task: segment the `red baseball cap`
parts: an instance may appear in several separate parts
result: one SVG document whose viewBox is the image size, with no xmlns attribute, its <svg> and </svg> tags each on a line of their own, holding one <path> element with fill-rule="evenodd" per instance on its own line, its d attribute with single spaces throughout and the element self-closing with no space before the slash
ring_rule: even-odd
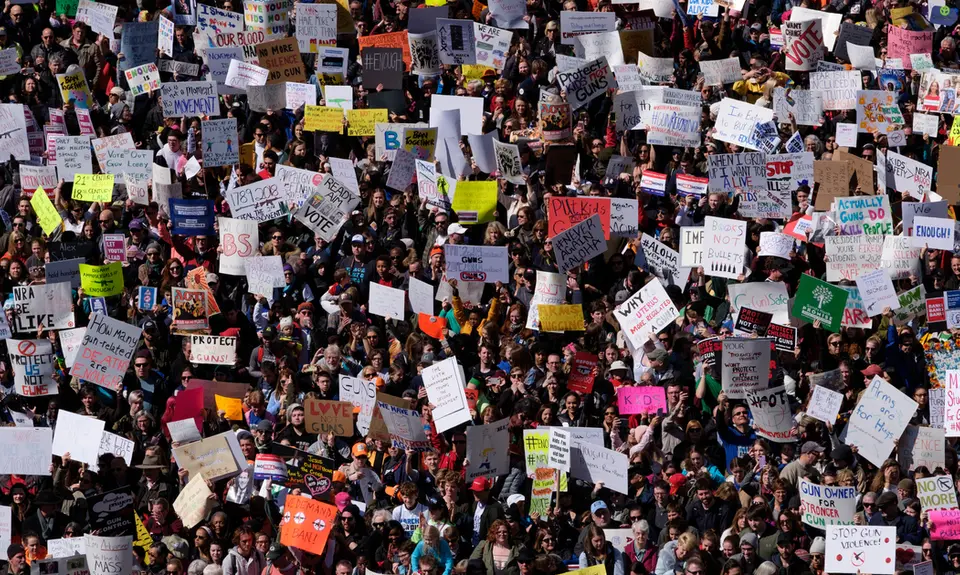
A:
<svg viewBox="0 0 960 575">
<path fill-rule="evenodd" d="M 469 488 L 469 490 L 477 492 L 488 491 L 490 487 L 486 479 L 482 477 L 479 477 L 474 479 Z"/>
</svg>

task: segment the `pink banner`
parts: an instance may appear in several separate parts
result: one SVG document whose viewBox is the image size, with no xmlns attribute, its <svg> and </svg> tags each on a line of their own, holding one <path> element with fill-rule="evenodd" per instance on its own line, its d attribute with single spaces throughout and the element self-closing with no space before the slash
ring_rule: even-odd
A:
<svg viewBox="0 0 960 575">
<path fill-rule="evenodd" d="M 960 510 L 928 510 L 930 525 L 930 534 L 932 540 L 956 540 L 960 539 Z"/>
<path fill-rule="evenodd" d="M 666 397 L 664 388 L 656 386 L 641 386 L 639 387 L 620 387 L 617 392 L 619 411 L 621 415 L 636 414 L 655 414 L 661 411 L 665 413 L 667 409 Z"/>
<path fill-rule="evenodd" d="M 892 25 L 888 25 L 888 43 L 887 58 L 900 58 L 904 69 L 911 69 L 911 63 L 910 54 L 927 54 L 931 53 L 933 42 L 934 31 L 916 32 L 908 30 Z"/>
</svg>

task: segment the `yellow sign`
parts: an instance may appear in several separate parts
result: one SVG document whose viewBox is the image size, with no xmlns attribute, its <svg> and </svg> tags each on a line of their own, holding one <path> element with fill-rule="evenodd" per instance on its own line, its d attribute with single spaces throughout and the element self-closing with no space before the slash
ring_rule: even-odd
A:
<svg viewBox="0 0 960 575">
<path fill-rule="evenodd" d="M 42 187 L 36 190 L 31 201 L 31 205 L 36 213 L 42 230 L 45 234 L 49 235 L 53 234 L 62 223 L 62 218 L 49 198 Z"/>
<path fill-rule="evenodd" d="M 468 65 L 464 64 L 462 67 L 462 73 L 465 79 L 481 79 L 484 72 L 488 70 L 495 71 L 495 69 L 491 67 L 482 65 Z"/>
<path fill-rule="evenodd" d="M 565 304 L 561 305 L 539 304 L 537 307 L 541 324 L 541 329 L 545 331 L 584 331 L 584 318 L 581 304 Z"/>
<path fill-rule="evenodd" d="M 361 110 L 347 110 L 348 128 L 348 136 L 375 136 L 375 125 L 378 123 L 386 123 L 388 120 L 388 114 L 387 109 L 365 109 Z"/>
<path fill-rule="evenodd" d="M 908 7 L 902 8 L 895 8 L 891 9 L 890 13 L 892 21 L 895 26 L 899 26 L 902 24 L 906 23 L 905 18 L 915 12 L 912 6 Z"/>
<path fill-rule="evenodd" d="M 425 161 L 433 161 L 435 149 L 436 149 L 438 128 L 406 128 L 404 131 L 404 149 L 411 153 L 415 158 Z"/>
<path fill-rule="evenodd" d="M 956 115 L 958 116 L 954 116 L 953 122 L 948 136 L 948 144 L 952 146 L 960 146 L 960 115 Z"/>
<path fill-rule="evenodd" d="M 242 402 L 239 398 L 232 398 L 219 395 L 215 395 L 216 410 L 225 412 L 225 419 L 232 421 L 243 421 Z"/>
<path fill-rule="evenodd" d="M 319 131 L 341 133 L 343 129 L 343 120 L 344 118 L 343 109 L 334 107 L 316 106 L 306 105 L 304 116 L 305 124 L 304 131 Z"/>
<path fill-rule="evenodd" d="M 109 202 L 112 200 L 115 176 L 112 174 L 76 174 L 73 187 L 72 199 L 81 201 L 94 202 Z"/>
<path fill-rule="evenodd" d="M 121 262 L 116 262 L 101 266 L 82 264 L 78 264 L 81 278 L 81 287 L 87 296 L 94 297 L 107 297 L 121 294 L 124 288 L 123 269 Z"/>
<path fill-rule="evenodd" d="M 68 103 L 72 102 L 76 108 L 89 109 L 92 98 L 91 93 L 82 70 L 69 74 L 59 74 L 56 76 L 64 103 Z"/>
<path fill-rule="evenodd" d="M 256 156 L 255 143 L 251 142 L 241 145 L 240 159 L 241 163 L 255 168 Z"/>
<path fill-rule="evenodd" d="M 149 532 L 145 527 L 138 513 L 134 513 L 136 525 L 136 539 L 133 541 L 133 545 L 142 548 L 146 555 L 146 563 L 150 564 L 150 558 L 148 553 L 146 553 L 153 544 L 153 539 Z"/>
<path fill-rule="evenodd" d="M 493 221 L 497 203 L 498 191 L 496 181 L 465 181 L 457 183 L 452 207 L 457 213 L 461 224 L 468 225 L 486 223 Z"/>
</svg>

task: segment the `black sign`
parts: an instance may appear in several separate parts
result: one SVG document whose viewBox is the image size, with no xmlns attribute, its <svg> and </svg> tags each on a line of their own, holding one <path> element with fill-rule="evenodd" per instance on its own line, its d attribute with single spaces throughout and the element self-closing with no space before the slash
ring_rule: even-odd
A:
<svg viewBox="0 0 960 575">
<path fill-rule="evenodd" d="M 100 530 L 101 536 L 111 536 L 136 535 L 136 525 L 134 515 L 134 493 L 128 488 L 121 488 L 95 496 L 86 498 L 92 530 Z"/>
<path fill-rule="evenodd" d="M 777 350 L 788 352 L 794 352 L 796 346 L 797 336 L 797 329 L 794 327 L 781 325 L 774 323 L 770 323 L 767 327 L 766 336 L 773 339 Z"/>
<path fill-rule="evenodd" d="M 363 74 L 362 72 L 363 86 L 369 90 L 375 90 L 381 85 L 384 90 L 401 90 L 404 68 L 403 56 L 401 48 L 381 48 L 369 47 L 362 50 Z"/>
</svg>

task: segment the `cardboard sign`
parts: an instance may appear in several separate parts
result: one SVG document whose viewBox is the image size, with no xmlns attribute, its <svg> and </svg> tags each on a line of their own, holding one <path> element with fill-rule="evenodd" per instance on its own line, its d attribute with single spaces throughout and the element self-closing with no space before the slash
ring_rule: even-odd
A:
<svg viewBox="0 0 960 575">
<path fill-rule="evenodd" d="M 302 59 L 296 38 L 281 38 L 257 45 L 257 54 L 260 66 L 269 70 L 269 75 L 265 82 L 269 85 L 289 82 L 302 83 L 306 82 L 306 78 Z"/>
<path fill-rule="evenodd" d="M 240 469 L 225 435 L 221 434 L 174 448 L 173 453 L 176 461 L 180 467 L 187 470 L 191 477 L 201 475 L 205 478 L 214 481 L 239 474 Z"/>
<path fill-rule="evenodd" d="M 770 365 L 770 341 L 765 339 L 749 339 L 727 338 L 722 341 L 722 385 L 727 396 L 733 399 L 744 399 L 748 397 L 747 392 L 760 392 L 766 385 L 769 377 Z"/>
<path fill-rule="evenodd" d="M 306 427 L 310 433 L 333 433 L 338 436 L 349 437 L 353 436 L 353 406 L 350 402 L 308 399 L 304 403 Z"/>
<path fill-rule="evenodd" d="M 947 370 L 945 380 L 941 380 L 945 388 L 945 401 L 944 419 L 946 434 L 947 437 L 955 437 L 960 436 L 960 371 L 954 370 Z M 951 297 L 948 294 L 948 299 L 952 304 L 956 296 Z M 948 309 L 955 306 L 948 305 Z M 947 292 L 947 294 L 956 293 L 954 292 Z"/>
<path fill-rule="evenodd" d="M 877 575 L 893 575 L 896 565 L 895 548 L 897 536 L 895 527 L 859 526 L 838 526 L 826 525 L 826 571 L 833 573 L 869 573 Z"/>
<path fill-rule="evenodd" d="M 95 418 L 83 416 L 65 411 L 58 415 L 58 425 L 53 438 L 52 451 L 53 455 L 61 456 L 65 453 L 70 453 L 73 460 L 96 466 L 104 426 L 104 422 Z"/>
<path fill-rule="evenodd" d="M 713 154 L 708 157 L 708 170 L 710 182 L 709 189 L 713 191 L 731 192 L 738 189 L 767 188 L 766 177 L 767 170 L 765 155 L 761 153 L 740 153 L 738 154 Z"/>
<path fill-rule="evenodd" d="M 857 489 L 852 487 L 829 486 L 816 484 L 800 477 L 799 482 L 799 490 L 801 501 L 800 511 L 803 523 L 822 530 L 827 526 L 846 525 L 852 525 L 857 503 Z"/>
<path fill-rule="evenodd" d="M 190 480 L 178 495 L 173 505 L 174 510 L 180 518 L 184 526 L 190 529 L 205 519 L 214 502 L 209 499 L 212 494 L 202 474 L 191 475 Z"/>
<path fill-rule="evenodd" d="M 584 318 L 581 304 L 566 304 L 560 305 L 540 304 L 538 309 L 542 331 L 553 332 L 580 331 L 584 331 Z"/>
<path fill-rule="evenodd" d="M 20 286 L 13 286 L 14 306 L 15 315 L 13 327 L 16 332 L 35 335 L 41 326 L 46 330 L 69 329 L 75 327 L 74 313 L 71 308 L 72 302 L 71 286 L 69 282 L 61 282 L 42 285 Z"/>
<path fill-rule="evenodd" d="M 211 336 L 203 335 L 190 335 L 191 341 L 191 350 L 190 359 L 192 363 L 212 365 L 234 365 L 236 361 L 236 337 Z"/>
<path fill-rule="evenodd" d="M 945 467 L 945 432 L 942 428 L 942 420 L 939 427 L 921 427 L 908 425 L 899 443 L 899 455 L 898 460 L 904 465 L 911 469 L 923 466 L 932 472 L 939 468 Z M 931 424 L 936 425 L 933 415 L 931 413 Z M 931 411 L 935 410 L 931 400 Z"/>
<path fill-rule="evenodd" d="M 203 158 L 205 167 L 213 167 L 231 165 L 239 163 L 239 141 L 236 117 L 217 120 L 202 120 L 202 134 Z"/>
</svg>

